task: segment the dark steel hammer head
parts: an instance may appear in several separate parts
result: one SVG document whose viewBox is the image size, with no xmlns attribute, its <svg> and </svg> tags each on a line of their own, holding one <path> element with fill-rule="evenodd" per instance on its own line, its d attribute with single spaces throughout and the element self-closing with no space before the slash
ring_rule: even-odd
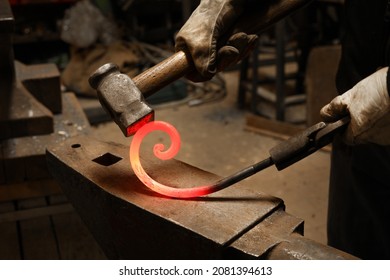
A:
<svg viewBox="0 0 390 280">
<path fill-rule="evenodd" d="M 154 112 L 145 101 L 143 95 L 129 76 L 121 73 L 116 65 L 112 63 L 108 63 L 97 69 L 90 77 L 89 82 L 92 87 L 97 90 L 97 94 L 102 107 L 109 113 L 112 118 L 120 128 L 126 137 L 130 136 L 136 133 L 136 131 L 146 123 L 154 119 Z"/>
</svg>

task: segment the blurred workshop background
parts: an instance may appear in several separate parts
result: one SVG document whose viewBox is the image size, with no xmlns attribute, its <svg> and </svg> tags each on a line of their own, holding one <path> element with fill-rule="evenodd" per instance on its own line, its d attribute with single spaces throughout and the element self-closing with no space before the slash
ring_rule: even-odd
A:
<svg viewBox="0 0 390 280">
<path fill-rule="evenodd" d="M 109 62 L 117 64 L 121 72 L 134 77 L 173 54 L 175 35 L 200 1 L 194 0 L 9 0 L 0 0 L 0 67 L 9 74 L 1 76 L 1 90 L 14 92 L 7 97 L 1 91 L 0 172 L 0 259 L 106 259 L 107 257 L 55 179 L 51 177 L 46 165 L 46 147 L 58 144 L 70 137 L 84 135 L 106 142 L 113 142 L 129 146 L 131 138 L 126 138 L 100 105 L 95 90 L 89 86 L 88 77 L 100 66 Z M 320 121 L 319 109 L 337 95 L 334 81 L 340 53 L 339 36 L 341 27 L 340 14 L 343 4 L 342 0 L 317 0 L 270 27 L 261 34 L 253 52 L 238 64 L 218 74 L 210 81 L 195 84 L 182 77 L 146 99 L 155 110 L 155 118 L 174 124 L 182 138 L 182 147 L 176 159 L 219 176 L 227 176 L 245 167 L 267 158 L 272 147 Z M 304 236 L 321 244 L 326 244 L 327 203 L 331 146 L 326 147 L 280 172 L 271 167 L 240 182 L 256 191 L 282 199 L 287 213 L 304 221 Z M 158 140 L 167 142 L 162 134 L 146 143 Z"/>
</svg>

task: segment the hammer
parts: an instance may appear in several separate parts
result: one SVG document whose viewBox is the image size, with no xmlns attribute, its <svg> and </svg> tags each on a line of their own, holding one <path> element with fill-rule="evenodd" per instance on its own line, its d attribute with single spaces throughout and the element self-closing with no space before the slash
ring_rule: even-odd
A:
<svg viewBox="0 0 390 280">
<path fill-rule="evenodd" d="M 145 102 L 145 98 L 149 97 L 160 89 L 182 77 L 194 70 L 194 65 L 190 57 L 181 50 L 151 68 L 148 69 L 132 79 L 126 75 L 120 73 L 118 68 L 115 64 L 109 63 L 104 65 L 99 68 L 90 76 L 89 81 L 91 87 L 97 90 L 97 95 L 102 106 L 121 129 L 124 135 L 128 137 L 136 133 L 138 129 L 148 122 L 154 120 L 154 110 Z M 238 32 L 244 32 L 248 34 L 258 33 L 270 26 L 282 18 L 311 1 L 312 0 L 283 0 L 273 1 L 265 1 L 260 4 L 256 1 L 248 1 L 248 5 L 253 5 L 253 7 L 246 7 L 246 12 L 242 15 L 242 19 L 229 34 L 234 34 Z"/>
<path fill-rule="evenodd" d="M 120 73 L 118 68 L 115 64 L 111 63 L 106 64 L 98 68 L 89 78 L 89 82 L 92 87 L 97 90 L 97 94 L 102 107 L 107 111 L 126 137 L 128 137 L 136 133 L 138 129 L 148 122 L 154 120 L 154 110 L 145 102 L 145 98 L 149 97 L 160 89 L 180 78 L 193 69 L 190 58 L 188 58 L 184 52 L 180 51 L 163 61 L 140 74 L 132 79 L 128 76 Z"/>
</svg>

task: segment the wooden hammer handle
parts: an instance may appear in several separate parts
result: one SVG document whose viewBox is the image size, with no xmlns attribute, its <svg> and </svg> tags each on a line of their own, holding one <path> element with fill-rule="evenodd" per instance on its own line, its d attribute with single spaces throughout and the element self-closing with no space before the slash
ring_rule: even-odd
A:
<svg viewBox="0 0 390 280">
<path fill-rule="evenodd" d="M 171 56 L 159 63 L 143 72 L 132 79 L 135 84 L 142 94 L 146 98 L 153 94 L 160 89 L 182 77 L 188 73 L 192 69 L 193 65 L 191 59 L 182 51 L 180 51 L 175 53 Z"/>
</svg>

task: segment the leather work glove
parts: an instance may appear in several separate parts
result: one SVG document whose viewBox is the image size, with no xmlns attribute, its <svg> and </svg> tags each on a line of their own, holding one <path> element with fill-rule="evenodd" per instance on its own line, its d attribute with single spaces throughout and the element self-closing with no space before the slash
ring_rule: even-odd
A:
<svg viewBox="0 0 390 280">
<path fill-rule="evenodd" d="M 343 94 L 335 98 L 327 105 L 322 108 L 320 113 L 324 121 L 334 121 L 349 113 L 351 117 L 350 123 L 344 135 L 344 139 L 347 144 L 356 144 L 373 143 L 381 145 L 390 145 L 390 100 L 387 85 L 387 77 L 388 67 L 381 69 L 357 83 L 354 87 Z"/>
<path fill-rule="evenodd" d="M 195 82 L 205 81 L 210 79 L 215 75 L 218 70 L 221 70 L 237 62 L 245 56 L 254 46 L 257 39 L 257 35 L 248 35 L 242 32 L 237 33 L 225 39 L 227 43 L 218 50 L 219 40 L 232 28 L 237 19 L 242 14 L 246 0 L 201 0 L 199 5 L 188 20 L 183 26 L 176 36 L 176 51 L 181 50 L 190 54 L 195 65 L 196 71 L 187 75 L 187 78 Z"/>
</svg>

